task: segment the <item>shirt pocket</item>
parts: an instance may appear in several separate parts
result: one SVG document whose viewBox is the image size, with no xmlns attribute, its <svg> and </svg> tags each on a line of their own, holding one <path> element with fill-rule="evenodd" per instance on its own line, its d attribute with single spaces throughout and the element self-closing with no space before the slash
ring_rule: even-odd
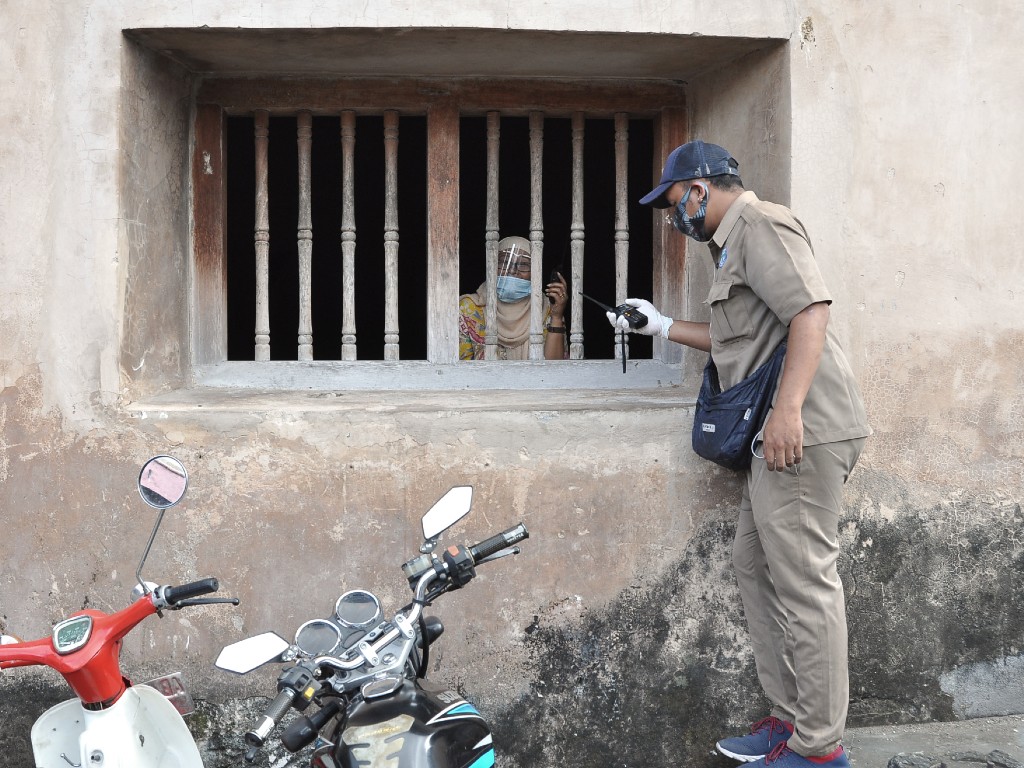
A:
<svg viewBox="0 0 1024 768">
<path fill-rule="evenodd" d="M 719 281 L 712 284 L 706 302 L 711 308 L 710 334 L 713 342 L 720 345 L 727 345 L 750 336 L 751 330 L 748 313 L 742 297 L 732 281 Z"/>
</svg>

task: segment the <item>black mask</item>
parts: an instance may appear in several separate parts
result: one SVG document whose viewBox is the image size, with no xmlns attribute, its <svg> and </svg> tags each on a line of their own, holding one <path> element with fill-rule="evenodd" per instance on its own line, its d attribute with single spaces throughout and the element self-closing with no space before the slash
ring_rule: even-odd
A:
<svg viewBox="0 0 1024 768">
<path fill-rule="evenodd" d="M 672 222 L 676 229 L 685 235 L 699 242 L 706 242 L 711 239 L 705 228 L 706 209 L 709 192 L 708 186 L 701 182 L 697 182 L 690 186 L 686 193 L 676 206 L 672 214 Z M 705 190 L 704 198 L 701 202 L 697 213 L 691 217 L 686 212 L 685 207 L 691 192 L 698 184 Z"/>
</svg>

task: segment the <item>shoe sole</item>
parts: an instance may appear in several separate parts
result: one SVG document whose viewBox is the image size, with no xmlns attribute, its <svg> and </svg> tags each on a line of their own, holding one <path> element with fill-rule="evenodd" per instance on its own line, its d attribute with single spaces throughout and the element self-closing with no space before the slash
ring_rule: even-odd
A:
<svg viewBox="0 0 1024 768">
<path fill-rule="evenodd" d="M 766 755 L 742 755 L 730 752 L 730 751 L 722 747 L 720 743 L 716 743 L 716 749 L 722 754 L 730 758 L 738 761 L 742 763 L 748 763 L 755 762 L 764 758 Z"/>
</svg>

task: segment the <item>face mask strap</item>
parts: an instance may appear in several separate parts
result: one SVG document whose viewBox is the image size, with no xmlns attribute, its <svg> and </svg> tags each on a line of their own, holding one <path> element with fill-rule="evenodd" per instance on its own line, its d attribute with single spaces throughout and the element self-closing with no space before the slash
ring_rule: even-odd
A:
<svg viewBox="0 0 1024 768">
<path fill-rule="evenodd" d="M 700 181 L 696 181 L 689 187 L 684 195 L 676 205 L 672 215 L 672 223 L 679 232 L 700 242 L 706 241 L 703 231 L 703 222 L 706 215 L 707 202 L 710 193 L 708 185 Z M 704 199 L 700 202 L 697 212 L 693 217 L 686 213 L 685 207 L 693 188 L 699 184 L 704 190 Z"/>
<path fill-rule="evenodd" d="M 704 190 L 704 198 L 698 205 L 707 207 L 706 206 L 709 194 L 710 193 L 708 185 L 701 181 L 696 181 L 688 188 L 686 193 L 680 201 L 679 205 L 684 207 L 694 187 L 699 186 Z"/>
</svg>

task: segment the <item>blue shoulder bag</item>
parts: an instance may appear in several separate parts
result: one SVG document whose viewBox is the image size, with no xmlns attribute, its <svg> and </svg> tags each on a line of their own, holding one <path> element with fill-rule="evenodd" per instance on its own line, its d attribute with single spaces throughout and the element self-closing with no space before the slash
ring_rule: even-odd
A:
<svg viewBox="0 0 1024 768">
<path fill-rule="evenodd" d="M 770 358 L 747 378 L 725 391 L 721 390 L 717 368 L 711 356 L 704 369 L 703 380 L 697 401 L 692 432 L 692 449 L 702 457 L 729 469 L 746 471 L 751 463 L 753 441 L 766 420 L 785 355 L 787 340 L 783 339 Z"/>
</svg>

